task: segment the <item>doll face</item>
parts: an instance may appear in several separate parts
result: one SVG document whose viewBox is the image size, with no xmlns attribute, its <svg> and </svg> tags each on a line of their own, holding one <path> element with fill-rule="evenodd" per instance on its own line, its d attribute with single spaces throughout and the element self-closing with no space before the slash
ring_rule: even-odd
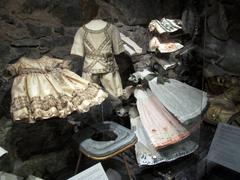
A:
<svg viewBox="0 0 240 180">
<path fill-rule="evenodd" d="M 127 79 L 130 81 L 136 83 L 138 83 L 139 79 L 138 77 L 134 75 L 129 75 L 131 76 Z"/>
<path fill-rule="evenodd" d="M 155 30 L 155 26 L 153 24 L 149 24 L 148 29 L 150 32 L 154 31 Z"/>
</svg>

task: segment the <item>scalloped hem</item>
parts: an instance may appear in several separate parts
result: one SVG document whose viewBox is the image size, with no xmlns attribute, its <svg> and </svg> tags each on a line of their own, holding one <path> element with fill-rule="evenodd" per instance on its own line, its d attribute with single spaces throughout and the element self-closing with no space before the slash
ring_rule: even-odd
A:
<svg viewBox="0 0 240 180">
<path fill-rule="evenodd" d="M 39 108 L 34 109 L 33 113 L 28 113 L 32 111 L 30 111 L 29 106 L 22 107 L 21 109 L 12 112 L 12 116 L 14 121 L 24 121 L 30 123 L 34 123 L 38 121 L 55 117 L 64 118 L 70 114 L 75 111 L 77 111 L 81 113 L 88 112 L 92 106 L 98 105 L 102 103 L 108 96 L 109 95 L 102 90 L 100 88 L 94 98 L 87 98 L 81 101 L 80 101 L 82 97 L 77 97 L 78 95 L 77 93 L 75 97 L 71 97 L 71 101 L 70 99 L 69 101 L 70 97 L 68 97 L 67 105 L 63 108 L 59 110 L 59 107 L 55 106 L 50 107 L 46 110 Z M 77 106 L 76 104 L 76 100 L 79 100 Z"/>
</svg>

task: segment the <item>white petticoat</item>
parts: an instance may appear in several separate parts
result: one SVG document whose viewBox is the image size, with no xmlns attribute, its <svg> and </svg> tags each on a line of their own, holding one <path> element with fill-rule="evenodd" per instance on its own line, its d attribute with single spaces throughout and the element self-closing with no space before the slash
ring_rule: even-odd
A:
<svg viewBox="0 0 240 180">
<path fill-rule="evenodd" d="M 153 78 L 149 83 L 150 88 L 155 96 L 159 99 L 162 104 L 182 123 L 188 123 L 187 121 L 196 117 L 201 114 L 201 113 L 205 107 L 206 107 L 208 98 L 207 97 L 207 93 L 203 91 L 176 80 L 174 79 L 169 79 L 170 82 L 166 82 L 163 84 L 157 84 L 157 78 Z"/>
</svg>

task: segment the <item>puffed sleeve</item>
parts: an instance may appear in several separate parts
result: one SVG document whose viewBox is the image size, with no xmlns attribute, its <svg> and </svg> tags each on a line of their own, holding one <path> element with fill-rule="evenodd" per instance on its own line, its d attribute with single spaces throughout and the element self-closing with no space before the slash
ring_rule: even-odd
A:
<svg viewBox="0 0 240 180">
<path fill-rule="evenodd" d="M 57 67 L 66 69 L 70 69 L 70 62 L 72 61 L 68 60 L 64 60 L 56 58 L 49 58 L 50 62 L 49 64 L 53 65 L 52 66 L 52 68 L 57 68 Z"/>
<path fill-rule="evenodd" d="M 76 55 L 84 57 L 84 49 L 83 38 L 84 32 L 83 28 L 79 28 L 79 29 L 75 35 L 73 44 L 71 49 L 71 53 L 72 55 Z"/>
<path fill-rule="evenodd" d="M 125 51 L 123 50 L 125 50 L 123 45 L 124 43 L 121 38 L 120 35 L 120 33 L 116 26 L 112 25 L 113 26 L 112 29 L 113 27 L 112 32 L 112 36 L 113 52 L 116 56 L 117 55 L 123 52 Z"/>
<path fill-rule="evenodd" d="M 18 74 L 19 72 L 19 63 L 14 63 L 16 64 L 10 64 L 6 65 L 6 71 L 12 76 L 14 76 Z"/>
</svg>

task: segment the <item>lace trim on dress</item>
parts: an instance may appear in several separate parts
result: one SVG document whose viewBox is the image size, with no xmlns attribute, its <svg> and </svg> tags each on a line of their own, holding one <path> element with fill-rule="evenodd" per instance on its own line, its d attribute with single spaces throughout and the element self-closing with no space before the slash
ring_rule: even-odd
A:
<svg viewBox="0 0 240 180">
<path fill-rule="evenodd" d="M 82 90 L 79 89 L 73 92 L 71 97 L 64 94 L 60 94 L 56 97 L 52 95 L 49 95 L 44 97 L 36 96 L 30 99 L 26 96 L 22 96 L 16 97 L 12 100 L 11 113 L 13 114 L 18 111 L 25 109 L 27 113 L 22 115 L 22 117 L 14 117 L 18 120 L 23 119 L 38 119 L 36 118 L 45 119 L 51 117 L 58 116 L 62 118 L 65 117 L 72 112 L 76 110 L 80 112 L 85 112 L 89 111 L 90 107 L 102 103 L 106 99 L 107 95 L 95 84 L 89 83 L 88 87 Z M 55 112 L 49 112 L 52 108 L 56 108 Z"/>
<path fill-rule="evenodd" d="M 86 57 L 84 58 L 88 58 L 92 60 L 92 61 L 88 66 L 83 68 L 83 72 L 90 72 L 95 74 L 102 73 L 114 72 L 114 71 L 118 70 L 117 64 L 115 63 L 113 54 L 112 53 L 108 54 L 103 54 L 102 51 L 106 45 L 107 46 L 110 42 L 111 44 L 111 38 L 108 32 L 107 31 L 108 28 L 104 29 L 103 30 L 105 36 L 105 40 L 102 42 L 98 48 L 95 48 L 92 44 L 87 38 L 88 33 L 92 33 L 93 32 L 85 28 L 85 32 L 83 38 L 83 40 L 87 47 L 89 47 L 89 51 L 87 48 L 86 51 Z M 98 63 L 105 67 L 102 69 L 96 69 L 92 68 Z"/>
<path fill-rule="evenodd" d="M 104 73 L 113 72 L 118 70 L 118 67 L 114 59 L 114 58 L 113 54 L 112 56 L 107 56 L 107 54 L 104 58 L 104 55 L 100 56 L 91 55 L 90 53 L 90 55 L 86 55 L 86 57 L 91 59 L 94 61 L 91 64 L 86 67 L 83 68 L 83 72 L 100 73 Z M 104 65 L 104 69 L 93 69 L 93 67 L 98 63 L 100 63 L 103 67 Z"/>
<path fill-rule="evenodd" d="M 50 72 L 50 68 L 48 71 L 47 69 L 45 70 L 37 68 L 22 68 L 20 69 L 18 74 L 20 75 L 33 73 L 37 73 L 44 74 Z"/>
</svg>

